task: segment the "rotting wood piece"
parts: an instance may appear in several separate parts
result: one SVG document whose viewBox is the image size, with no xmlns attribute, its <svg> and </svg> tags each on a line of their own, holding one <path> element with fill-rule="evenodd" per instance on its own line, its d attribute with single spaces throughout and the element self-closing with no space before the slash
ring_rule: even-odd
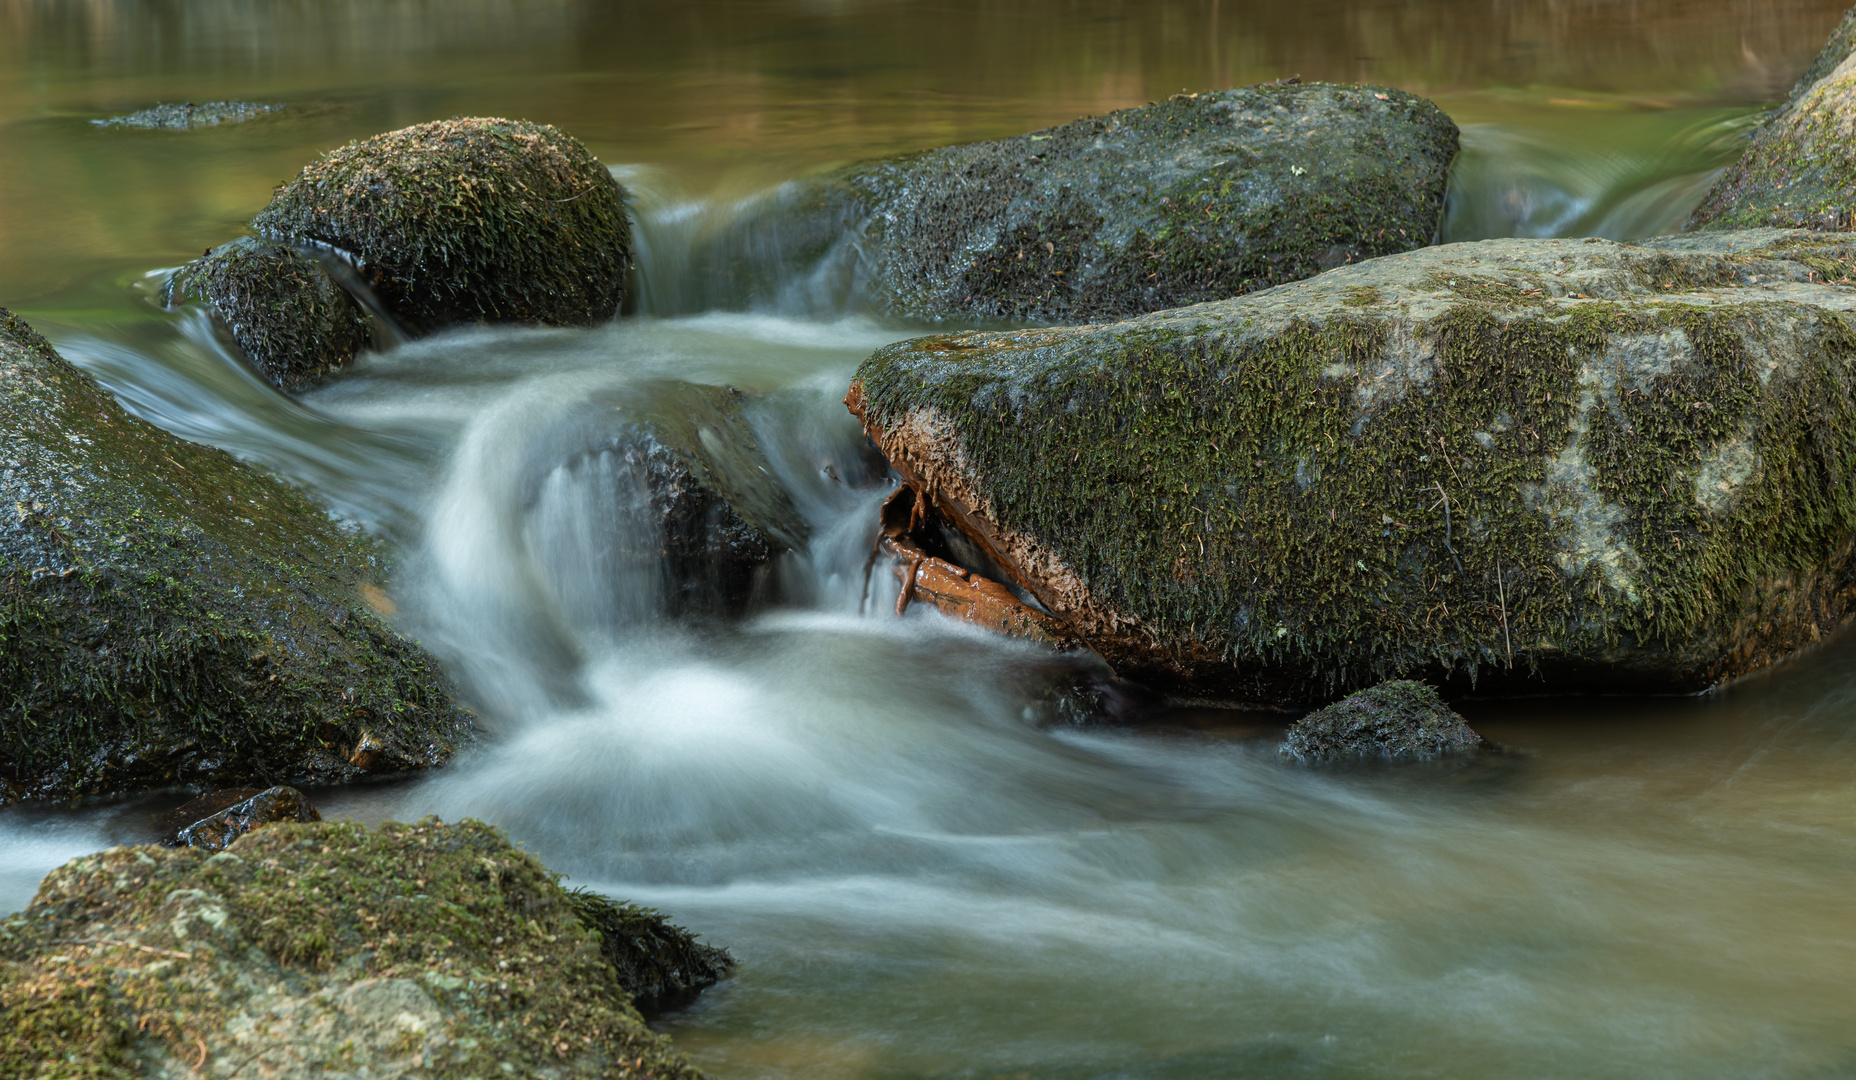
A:
<svg viewBox="0 0 1856 1080">
<path fill-rule="evenodd" d="M 923 502 L 906 483 L 884 503 L 878 549 L 893 560 L 893 569 L 902 585 L 895 609 L 899 617 L 916 598 L 928 603 L 947 615 L 1006 634 L 1042 643 L 1058 650 L 1074 650 L 1082 645 L 1061 621 L 1022 602 L 1004 585 L 927 553 L 909 535 L 923 519 Z"/>
</svg>

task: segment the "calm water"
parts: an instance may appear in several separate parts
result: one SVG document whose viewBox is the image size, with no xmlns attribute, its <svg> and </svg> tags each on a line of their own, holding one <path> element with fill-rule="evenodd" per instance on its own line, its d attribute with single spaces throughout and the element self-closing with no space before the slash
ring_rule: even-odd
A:
<svg viewBox="0 0 1856 1080">
<path fill-rule="evenodd" d="M 1280 720 L 1211 712 L 1165 716 L 1144 730 L 1045 730 L 1026 719 L 1026 690 L 1046 658 L 917 612 L 899 623 L 861 579 L 880 482 L 859 472 L 858 433 L 837 401 L 860 358 L 914 331 L 852 310 L 680 311 L 682 249 L 741 198 L 834 161 L 1028 129 L 1171 94 L 1284 76 L 1387 82 L 1434 96 L 1465 129 L 1445 235 L 1647 235 L 1676 227 L 1762 105 L 1782 97 L 1840 13 L 1838 3 L 1671 0 L 918 3 L 198 2 L 0 0 L 0 294 L 144 417 L 278 470 L 404 547 L 401 616 L 457 672 L 500 740 L 427 781 L 318 794 L 325 812 L 370 820 L 435 813 L 495 820 L 576 880 L 662 907 L 737 952 L 741 973 L 662 1025 L 714 1077 L 1856 1077 L 1856 642 L 1838 642 L 1706 699 L 1466 703 L 1472 722 L 1512 751 L 1467 765 L 1333 775 L 1286 767 L 1273 754 Z M 369 358 L 335 384 L 293 403 L 246 376 L 199 313 L 160 312 L 148 276 L 227 238 L 313 153 L 357 136 L 462 112 L 548 120 L 582 137 L 633 188 L 644 251 L 644 311 L 597 331 L 466 330 Z M 634 476 L 606 448 L 629 416 L 666 404 L 686 382 L 742 386 L 776 475 L 813 526 L 812 545 L 779 565 L 779 602 L 738 625 L 665 623 L 653 569 L 629 554 L 655 543 Z M 0 911 L 23 906 L 42 872 L 77 853 L 139 834 L 146 806 L 0 813 Z M 230 97 L 286 104 L 276 119 L 189 133 L 103 131 L 89 120 L 155 103 Z"/>
</svg>

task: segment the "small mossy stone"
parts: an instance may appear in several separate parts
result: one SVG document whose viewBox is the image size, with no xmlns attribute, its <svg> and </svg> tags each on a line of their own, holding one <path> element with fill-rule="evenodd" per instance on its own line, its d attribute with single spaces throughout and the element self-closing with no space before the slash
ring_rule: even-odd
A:
<svg viewBox="0 0 1856 1080">
<path fill-rule="evenodd" d="M 308 1076 L 554 1077 L 560 1080 L 696 1080 L 699 1074 L 645 1024 L 559 877 L 488 825 L 427 820 L 414 824 L 387 822 L 374 829 L 347 822 L 272 824 L 247 834 L 216 855 L 194 848 L 118 847 L 77 859 L 48 873 L 28 908 L 0 921 L 0 1014 L 9 1025 L 0 1045 L 0 1076 L 27 1078 L 150 1076 Z"/>
<path fill-rule="evenodd" d="M 1767 227 L 1846 230 L 1856 226 L 1856 149 L 1848 135 L 1856 121 L 1856 8 L 1845 15 L 1787 100 L 1752 132 L 1743 156 L 1723 172 L 1689 219 L 1688 229 L 1725 230 Z"/>
<path fill-rule="evenodd" d="M 567 898 L 583 923 L 600 935 L 602 955 L 613 965 L 621 984 L 632 997 L 634 1005 L 647 1016 L 688 1002 L 704 989 L 724 978 L 736 965 L 728 951 L 701 943 L 695 936 L 671 924 L 657 911 L 613 900 L 601 894 L 582 889 L 568 890 Z"/>
<path fill-rule="evenodd" d="M 0 800 L 80 797 L 189 785 L 202 787 L 341 782 L 361 774 L 345 757 L 362 731 L 374 732 L 384 745 L 376 772 L 402 771 L 441 764 L 476 734 L 432 655 L 399 634 L 372 609 L 389 569 L 381 546 L 335 522 L 301 493 L 218 450 L 189 443 L 134 417 L 14 315 L 0 309 L 0 539 Z"/>
<path fill-rule="evenodd" d="M 631 260 L 631 234 L 621 186 L 580 142 L 550 126 L 492 118 L 460 118 L 423 124 L 350 143 L 326 154 L 279 188 L 252 225 L 265 236 L 284 242 L 310 241 L 329 245 L 354 257 L 363 277 L 406 330 L 421 335 L 454 324 L 484 321 L 562 326 L 590 325 L 616 316 L 624 299 Z"/>
<path fill-rule="evenodd" d="M 1411 680 L 1394 680 L 1360 691 L 1298 720 L 1289 730 L 1280 752 L 1309 763 L 1364 759 L 1415 761 L 1476 752 L 1484 740 L 1447 705 L 1432 686 Z"/>
<path fill-rule="evenodd" d="M 96 125 L 108 128 L 152 130 L 190 130 L 198 128 L 240 123 L 266 116 L 283 109 L 282 105 L 225 100 L 205 103 L 161 104 L 133 113 L 91 121 Z"/>
<path fill-rule="evenodd" d="M 1598 240 L 1496 240 L 1434 247 L 1370 261 L 1252 295 L 1101 325 L 945 334 L 884 346 L 861 365 L 846 401 L 902 477 L 1123 676 L 1170 694 L 1284 708 L 1307 707 L 1391 678 L 1458 679 L 1482 692 L 1698 692 L 1786 657 L 1843 625 L 1856 605 L 1856 326 L 1856 290 L 1834 283 L 1856 276 L 1856 235 L 1755 229 L 1624 244 Z"/>
<path fill-rule="evenodd" d="M 1096 321 L 1240 295 L 1352 262 L 1428 244 L 1439 228 L 1449 167 L 1458 149 L 1458 129 L 1428 100 L 1388 87 L 1317 84 L 1268 84 L 1170 99 L 1009 138 L 942 148 L 851 165 L 783 187 L 749 209 L 732 229 L 698 248 L 694 259 L 711 292 L 690 299 L 700 304 L 765 302 L 821 281 L 851 280 L 851 292 L 889 315 L 928 320 Z M 835 259 L 843 262 L 841 274 L 818 272 Z"/>
<path fill-rule="evenodd" d="M 197 298 L 206 301 L 254 370 L 276 388 L 291 393 L 309 389 L 367 348 L 372 337 L 367 318 L 359 305 L 324 270 L 316 258 L 287 246 L 251 236 L 218 247 L 174 274 L 167 291 L 169 304 Z"/>
</svg>

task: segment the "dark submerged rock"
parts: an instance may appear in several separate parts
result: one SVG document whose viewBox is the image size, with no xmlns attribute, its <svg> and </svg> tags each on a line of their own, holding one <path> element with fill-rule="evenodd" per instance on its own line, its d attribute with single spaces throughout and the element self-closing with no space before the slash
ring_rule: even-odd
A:
<svg viewBox="0 0 1856 1080">
<path fill-rule="evenodd" d="M 1856 44 L 1856 8 L 1845 14 L 1822 50 L 1794 88 L 1788 101 L 1772 113 L 1752 134 L 1744 156 L 1721 175 L 1687 223 L 1690 229 L 1719 230 L 1770 227 L 1846 230 L 1856 226 L 1856 148 L 1850 141 L 1851 124 L 1856 120 L 1856 63 L 1851 60 Z"/>
<path fill-rule="evenodd" d="M 235 101 L 220 101 L 205 103 L 162 104 L 134 113 L 92 121 L 96 126 L 152 130 L 183 130 L 249 121 L 281 110 L 285 106 Z"/>
<path fill-rule="evenodd" d="M 1433 103 L 1395 89 L 1314 84 L 1269 84 L 1186 96 L 1005 139 L 949 147 L 853 165 L 785 187 L 766 199 L 696 259 L 737 294 L 702 299 L 726 302 L 769 298 L 804 267 L 838 262 L 874 306 L 888 314 L 927 319 L 1102 320 L 1239 295 L 1352 262 L 1428 244 L 1439 227 L 1448 169 L 1458 147 L 1458 129 Z"/>
<path fill-rule="evenodd" d="M 367 348 L 372 337 L 368 319 L 358 303 L 325 272 L 316 256 L 260 238 L 244 237 L 221 246 L 178 271 L 168 285 L 167 298 L 170 305 L 194 298 L 206 301 L 255 371 L 279 389 L 292 394 L 312 387 Z"/>
<path fill-rule="evenodd" d="M 1363 690 L 1301 718 L 1290 728 L 1280 752 L 1309 763 L 1364 759 L 1415 761 L 1476 752 L 1484 740 L 1448 706 L 1433 687 L 1416 681 L 1394 680 Z"/>
<path fill-rule="evenodd" d="M 0 505 L 8 506 L 0 531 L 0 801 L 107 794 L 184 784 L 218 787 L 252 781 L 335 783 L 360 774 L 346 759 L 364 729 L 382 739 L 381 772 L 438 765 L 474 737 L 472 719 L 455 703 L 434 659 L 374 614 L 386 566 L 376 544 L 341 527 L 297 491 L 215 450 L 188 443 L 131 416 L 22 321 L 0 309 Z"/>
<path fill-rule="evenodd" d="M 252 226 L 277 242 L 325 244 L 348 254 L 385 307 L 414 335 L 451 325 L 483 321 L 565 326 L 593 324 L 616 316 L 625 296 L 632 238 L 619 183 L 580 142 L 550 126 L 492 118 L 461 118 L 424 124 L 350 143 L 321 157 L 280 188 Z"/>
<path fill-rule="evenodd" d="M 647 1016 L 688 1002 L 727 975 L 736 963 L 726 950 L 703 944 L 696 936 L 672 924 L 655 910 L 615 901 L 600 894 L 581 889 L 568 890 L 565 896 L 582 923 L 599 934 L 601 953 L 615 969 L 621 986 L 631 995 L 634 1005 Z"/>
<path fill-rule="evenodd" d="M 0 1076 L 247 1075 L 498 1076 L 695 1078 L 698 1074 L 634 1010 L 600 935 L 585 925 L 575 901 L 542 864 L 481 822 L 446 825 L 430 818 L 418 824 L 387 823 L 374 830 L 346 822 L 274 825 L 249 833 L 215 856 L 194 848 L 115 848 L 71 862 L 47 875 L 29 908 L 0 922 L 0 1010 L 10 1028 L 0 1043 Z"/>
<path fill-rule="evenodd" d="M 864 361 L 847 401 L 895 468 L 941 519 L 956 526 L 1120 674 L 1174 694 L 1277 707 L 1304 707 L 1393 677 L 1460 678 L 1483 690 L 1695 692 L 1775 662 L 1846 622 L 1855 601 L 1856 491 L 1856 289 L 1835 284 L 1856 272 L 1856 237 L 1759 229 L 1643 242 L 1509 240 L 1450 245 L 1375 260 L 1253 295 L 1106 325 L 949 334 L 890 345 Z"/>
<path fill-rule="evenodd" d="M 313 822 L 322 820 L 320 814 L 304 795 L 293 787 L 275 786 L 268 789 L 241 788 L 212 793 L 195 799 L 172 812 L 173 818 L 185 818 L 189 823 L 177 829 L 173 841 L 175 846 L 196 847 L 211 851 L 223 850 L 234 840 L 262 825 L 284 821 Z"/>
</svg>

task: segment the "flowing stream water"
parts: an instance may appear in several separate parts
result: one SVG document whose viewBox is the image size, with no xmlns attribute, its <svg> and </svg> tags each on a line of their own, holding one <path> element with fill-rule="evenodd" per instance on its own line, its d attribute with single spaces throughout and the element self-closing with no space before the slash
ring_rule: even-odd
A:
<svg viewBox="0 0 1856 1080">
<path fill-rule="evenodd" d="M 1467 764 L 1325 773 L 1287 766 L 1274 751 L 1284 718 L 1205 710 L 1169 711 L 1136 728 L 1044 728 L 1026 710 L 1039 653 L 916 610 L 899 621 L 863 571 L 884 490 L 839 399 L 862 356 L 925 328 L 879 321 L 825 289 L 799 288 L 767 311 L 705 310 L 682 252 L 744 197 L 831 162 L 1017 132 L 1168 95 L 1283 76 L 1386 82 L 1434 97 L 1465 129 L 1442 237 L 1654 234 L 1676 228 L 1764 106 L 1782 97 L 1838 17 L 1841 0 L 1366 0 L 999 3 L 397 0 L 306 4 L 0 1 L 0 302 L 29 319 L 140 416 L 279 472 L 402 549 L 398 618 L 447 662 L 496 738 L 428 779 L 313 793 L 326 815 L 363 819 L 473 816 L 497 823 L 577 882 L 656 906 L 737 954 L 740 972 L 658 1026 L 713 1077 L 1843 1077 L 1856 1072 L 1856 643 L 1842 637 L 1765 674 L 1704 698 L 1465 701 L 1466 716 L 1511 752 Z M 202 313 L 157 307 L 159 273 L 230 237 L 305 160 L 346 139 L 459 113 L 550 121 L 585 139 L 633 191 L 641 254 L 639 311 L 597 330 L 461 329 L 380 353 L 304 399 L 286 400 L 241 368 Z M 741 387 L 772 467 L 813 530 L 807 550 L 783 557 L 760 609 L 739 622 L 668 620 L 642 481 L 610 446 L 628 418 L 673 401 L 684 382 Z M 0 911 L 23 907 L 43 872 L 73 855 L 144 835 L 150 803 L 0 811 Z M 284 104 L 275 117 L 192 132 L 112 131 L 89 121 L 158 102 L 234 98 Z"/>
</svg>

